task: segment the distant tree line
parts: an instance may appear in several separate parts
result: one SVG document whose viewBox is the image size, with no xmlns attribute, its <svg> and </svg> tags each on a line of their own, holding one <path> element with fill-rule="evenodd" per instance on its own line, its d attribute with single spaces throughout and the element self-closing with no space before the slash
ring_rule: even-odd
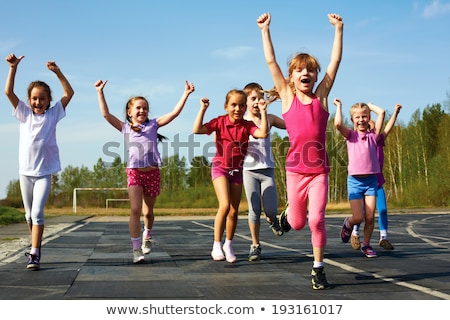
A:
<svg viewBox="0 0 450 320">
<path fill-rule="evenodd" d="M 389 204 L 399 207 L 418 207 L 431 206 L 435 207 L 450 206 L 450 152 L 449 148 L 450 134 L 450 116 L 439 103 L 427 107 L 421 112 L 417 110 L 407 125 L 398 122 L 386 140 L 384 173 L 386 180 L 385 189 Z M 165 165 L 161 167 L 161 193 L 157 201 L 157 206 L 163 208 L 209 208 L 217 206 L 216 198 L 210 176 L 211 163 L 203 156 L 196 156 L 190 160 L 189 166 L 187 159 L 176 154 L 162 160 Z M 125 165 L 119 157 L 108 163 L 99 158 L 92 170 L 84 166 L 78 167 L 68 166 L 58 174 L 53 176 L 51 193 L 48 202 L 50 206 L 63 207 L 72 205 L 74 188 L 126 188 Z M 329 203 L 339 203 L 347 201 L 347 155 L 346 142 L 333 126 L 334 118 L 330 116 L 327 134 L 327 148 L 331 169 L 329 176 Z M 281 137 L 276 131 L 272 136 L 272 146 L 276 168 L 276 177 L 280 208 L 286 204 L 285 159 L 289 145 L 288 136 Z M 126 191 L 114 190 L 115 191 L 80 192 L 77 198 L 78 205 L 88 207 L 93 206 L 104 207 L 106 199 L 129 197 Z M 22 207 L 19 183 L 17 179 L 7 185 L 7 197 L 1 201 L 3 205 Z M 391 116 L 387 107 L 386 120 Z"/>
</svg>

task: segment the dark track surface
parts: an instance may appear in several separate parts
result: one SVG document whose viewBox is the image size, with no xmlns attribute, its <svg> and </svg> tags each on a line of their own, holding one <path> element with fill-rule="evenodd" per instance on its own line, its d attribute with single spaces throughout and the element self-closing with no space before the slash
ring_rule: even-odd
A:
<svg viewBox="0 0 450 320">
<path fill-rule="evenodd" d="M 332 290 L 320 291 L 312 290 L 310 276 L 312 261 L 309 227 L 299 231 L 292 230 L 281 237 L 275 237 L 264 223 L 261 229 L 262 259 L 258 262 L 247 262 L 247 256 L 250 244 L 250 236 L 246 217 L 240 217 L 233 246 L 238 258 L 237 263 L 215 262 L 210 257 L 213 235 L 213 217 L 184 217 L 168 218 L 156 217 L 153 233 L 156 245 L 143 264 L 134 265 L 132 261 L 127 218 L 63 216 L 47 219 L 40 271 L 26 270 L 25 243 L 29 238 L 25 224 L 0 227 L 0 245 L 4 254 L 0 258 L 0 299 L 27 300 L 119 299 L 184 300 L 428 300 L 450 300 L 450 212 L 443 210 L 435 212 L 415 213 L 392 213 L 389 217 L 389 236 L 396 250 L 386 251 L 377 246 L 378 234 L 377 224 L 372 239 L 374 248 L 379 254 L 378 258 L 369 259 L 340 240 L 339 234 L 344 216 L 327 216 L 328 242 L 325 257 L 327 279 L 332 286 Z M 21 238 L 23 242 L 17 241 L 8 243 L 7 238 Z"/>
</svg>

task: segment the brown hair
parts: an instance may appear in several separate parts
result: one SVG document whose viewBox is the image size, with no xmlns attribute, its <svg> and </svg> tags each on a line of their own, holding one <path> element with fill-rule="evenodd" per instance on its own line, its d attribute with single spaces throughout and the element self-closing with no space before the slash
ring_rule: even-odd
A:
<svg viewBox="0 0 450 320">
<path fill-rule="evenodd" d="M 30 83 L 27 89 L 27 96 L 29 100 L 31 96 L 31 92 L 34 88 L 39 87 L 43 88 L 46 93 L 47 93 L 49 100 L 49 102 L 53 101 L 52 100 L 52 97 L 51 90 L 49 86 L 49 85 L 42 81 L 37 80 Z M 47 110 L 50 106 L 50 103 L 46 108 Z"/>
</svg>

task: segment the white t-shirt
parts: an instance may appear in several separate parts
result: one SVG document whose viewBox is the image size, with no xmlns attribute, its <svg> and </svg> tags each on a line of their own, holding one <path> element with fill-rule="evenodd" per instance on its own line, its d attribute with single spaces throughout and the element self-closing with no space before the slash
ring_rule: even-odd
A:
<svg viewBox="0 0 450 320">
<path fill-rule="evenodd" d="M 40 115 L 34 114 L 29 106 L 20 100 L 18 106 L 13 111 L 13 115 L 19 120 L 20 124 L 19 151 L 19 174 L 27 176 L 38 177 L 53 174 L 61 170 L 58 146 L 56 140 L 56 125 L 66 115 L 65 110 L 59 100 L 54 106 L 49 108 L 44 114 Z"/>
<path fill-rule="evenodd" d="M 272 151 L 272 144 L 271 142 L 270 131 L 268 135 L 265 139 L 259 138 L 255 138 L 252 136 L 249 137 L 247 153 L 244 159 L 243 170 L 255 170 L 271 168 L 275 168 L 274 158 Z M 270 124 L 269 126 L 269 132 L 270 130 Z"/>
</svg>

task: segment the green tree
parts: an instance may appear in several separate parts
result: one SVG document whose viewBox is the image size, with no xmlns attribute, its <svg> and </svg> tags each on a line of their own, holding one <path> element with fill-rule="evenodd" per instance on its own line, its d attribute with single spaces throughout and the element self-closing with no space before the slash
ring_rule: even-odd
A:
<svg viewBox="0 0 450 320">
<path fill-rule="evenodd" d="M 208 161 L 206 157 L 202 156 L 195 156 L 191 161 L 191 166 L 186 175 L 187 179 L 187 184 L 189 187 L 196 188 L 204 186 L 208 186 L 212 184 L 211 177 L 211 165 Z"/>
</svg>

